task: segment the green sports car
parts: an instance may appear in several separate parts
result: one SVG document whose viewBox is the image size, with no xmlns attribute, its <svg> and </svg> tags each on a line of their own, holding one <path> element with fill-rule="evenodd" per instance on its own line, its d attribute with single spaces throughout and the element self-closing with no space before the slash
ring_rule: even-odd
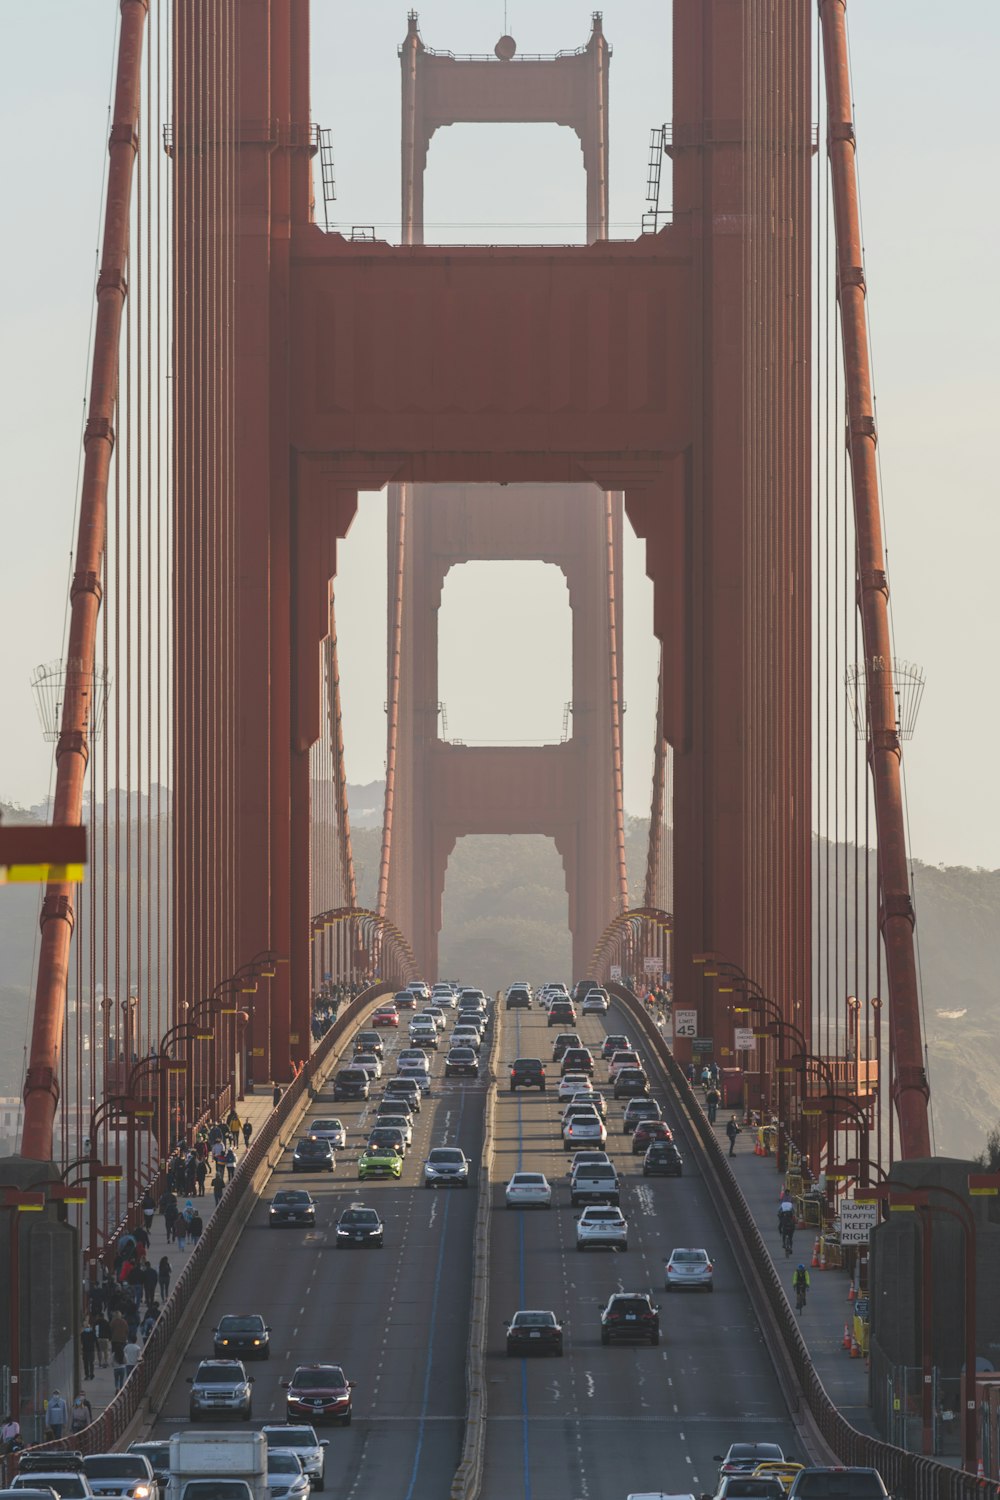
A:
<svg viewBox="0 0 1000 1500">
<path fill-rule="evenodd" d="M 398 1179 L 401 1175 L 403 1162 L 401 1157 L 391 1145 L 376 1144 L 367 1146 L 358 1161 L 358 1178 L 363 1180 L 372 1177 L 393 1177 Z"/>
</svg>

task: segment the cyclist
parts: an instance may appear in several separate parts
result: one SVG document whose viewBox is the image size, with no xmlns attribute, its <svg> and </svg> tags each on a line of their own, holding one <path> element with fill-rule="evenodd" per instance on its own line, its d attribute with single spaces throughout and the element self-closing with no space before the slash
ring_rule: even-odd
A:
<svg viewBox="0 0 1000 1500">
<path fill-rule="evenodd" d="M 779 1217 L 779 1232 L 783 1248 L 787 1257 L 791 1256 L 796 1226 L 794 1213 L 781 1213 Z"/>
<path fill-rule="evenodd" d="M 807 1293 L 810 1283 L 810 1279 L 808 1271 L 803 1263 L 799 1263 L 793 1275 L 792 1282 L 796 1292 L 796 1312 L 801 1312 L 806 1304 Z"/>
</svg>

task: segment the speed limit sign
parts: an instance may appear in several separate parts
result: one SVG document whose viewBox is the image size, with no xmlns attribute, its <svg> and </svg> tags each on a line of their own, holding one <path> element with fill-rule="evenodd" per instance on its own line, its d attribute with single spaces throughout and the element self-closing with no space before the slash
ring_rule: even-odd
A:
<svg viewBox="0 0 1000 1500">
<path fill-rule="evenodd" d="M 673 1017 L 675 1038 L 694 1038 L 697 1034 L 697 1012 L 693 1010 L 676 1010 Z"/>
</svg>

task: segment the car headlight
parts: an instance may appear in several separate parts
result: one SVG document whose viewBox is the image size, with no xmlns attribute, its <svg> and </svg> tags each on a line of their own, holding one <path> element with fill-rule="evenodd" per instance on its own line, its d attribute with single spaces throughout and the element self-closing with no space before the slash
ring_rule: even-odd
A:
<svg viewBox="0 0 1000 1500">
<path fill-rule="evenodd" d="M 140 1484 L 133 1489 L 132 1493 L 136 1500 L 147 1500 L 150 1493 L 150 1489 L 148 1485 Z"/>
<path fill-rule="evenodd" d="M 261 1342 L 260 1338 L 254 1338 L 253 1343 L 254 1347 L 260 1346 Z"/>
<path fill-rule="evenodd" d="M 337 1232 L 338 1237 L 347 1237 L 350 1232 L 346 1229 L 338 1227 L 336 1232 Z"/>
</svg>

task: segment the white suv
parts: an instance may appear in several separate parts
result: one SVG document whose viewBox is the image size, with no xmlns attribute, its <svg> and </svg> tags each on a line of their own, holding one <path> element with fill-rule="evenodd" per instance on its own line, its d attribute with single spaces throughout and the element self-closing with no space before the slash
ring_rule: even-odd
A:
<svg viewBox="0 0 1000 1500">
<path fill-rule="evenodd" d="M 596 1246 L 601 1246 L 624 1251 L 628 1249 L 628 1237 L 627 1220 L 619 1207 L 593 1206 L 584 1209 L 577 1219 L 577 1251 Z"/>
</svg>

